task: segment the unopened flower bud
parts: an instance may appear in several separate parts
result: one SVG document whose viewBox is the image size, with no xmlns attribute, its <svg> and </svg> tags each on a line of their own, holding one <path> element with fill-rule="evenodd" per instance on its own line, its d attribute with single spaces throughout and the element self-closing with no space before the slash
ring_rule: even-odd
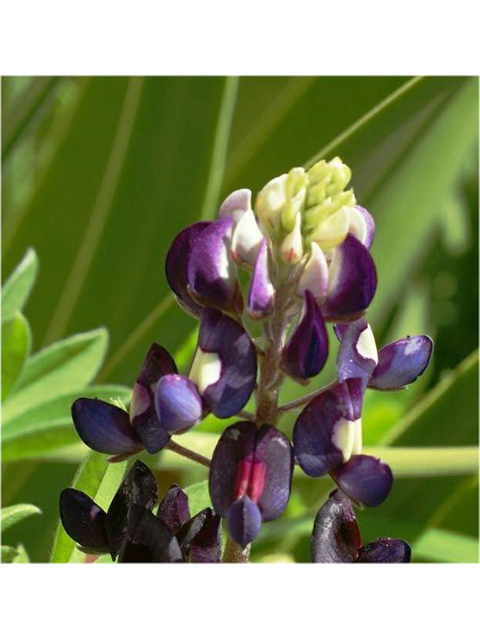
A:
<svg viewBox="0 0 480 640">
<path fill-rule="evenodd" d="M 301 231 L 301 217 L 300 213 L 297 213 L 293 230 L 286 236 L 281 245 L 280 252 L 283 261 L 287 264 L 295 264 L 299 262 L 303 255 L 303 243 Z"/>
</svg>

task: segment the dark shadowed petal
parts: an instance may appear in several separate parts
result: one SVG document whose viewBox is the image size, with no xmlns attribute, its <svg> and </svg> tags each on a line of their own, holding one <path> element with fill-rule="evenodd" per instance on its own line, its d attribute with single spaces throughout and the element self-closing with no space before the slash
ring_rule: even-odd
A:
<svg viewBox="0 0 480 640">
<path fill-rule="evenodd" d="M 132 504 L 137 504 L 151 511 L 158 498 L 158 489 L 156 481 L 152 473 L 144 463 L 137 460 L 117 491 L 111 503 L 107 513 L 106 528 L 110 552 L 113 556 L 117 555 L 127 528 L 128 513 Z"/>
<path fill-rule="evenodd" d="M 108 553 L 109 549 L 107 539 L 105 527 L 106 514 L 100 507 L 93 502 L 89 496 L 82 492 L 71 488 L 61 491 L 59 505 L 61 522 L 68 535 L 83 548 L 89 552 L 97 555 Z"/>
<path fill-rule="evenodd" d="M 399 539 L 381 538 L 360 548 L 359 556 L 357 562 L 368 563 L 409 563 L 411 558 L 411 547 L 404 541 Z"/>
<path fill-rule="evenodd" d="M 172 532 L 176 534 L 180 529 L 190 518 L 190 513 L 188 503 L 188 495 L 177 485 L 173 485 L 168 491 L 161 502 L 158 509 L 157 516 L 169 527 Z"/>
<path fill-rule="evenodd" d="M 351 563 L 356 561 L 361 541 L 360 533 L 352 506 L 349 499 L 338 490 L 333 492 L 317 514 L 314 524 L 311 540 L 311 549 L 312 561 L 316 563 Z"/>
<path fill-rule="evenodd" d="M 350 456 L 354 445 L 355 416 L 347 386 L 343 383 L 322 393 L 311 401 L 300 414 L 297 419 L 293 432 L 293 439 L 295 459 L 307 475 L 318 477 L 330 472 L 344 463 L 344 458 Z"/>
<path fill-rule="evenodd" d="M 226 418 L 237 414 L 245 405 L 251 396 L 256 382 L 257 364 L 255 348 L 248 334 L 239 323 L 215 309 L 206 309 L 202 312 L 197 351 L 189 376 L 195 382 L 202 397 L 211 411 L 219 418 Z"/>
<path fill-rule="evenodd" d="M 293 452 L 290 442 L 286 436 L 274 427 L 268 425 L 264 425 L 258 430 L 254 458 L 254 463 L 251 475 L 248 494 L 259 506 L 263 521 L 275 519 L 284 511 L 290 496 L 292 474 L 293 470 Z"/>
<path fill-rule="evenodd" d="M 176 237 L 171 245 L 166 258 L 166 276 L 170 287 L 175 294 L 178 301 L 184 310 L 196 316 L 200 315 L 202 307 L 191 297 L 187 290 L 188 280 L 188 264 L 192 250 L 196 243 L 202 231 L 213 223 L 207 222 L 198 222 L 184 229 Z"/>
<path fill-rule="evenodd" d="M 254 319 L 262 319 L 268 316 L 273 312 L 275 292 L 269 274 L 267 241 L 263 239 L 259 247 L 253 270 L 247 297 L 247 310 L 250 316 Z"/>
<path fill-rule="evenodd" d="M 433 348 L 433 341 L 428 335 L 419 335 L 398 340 L 387 345 L 380 350 L 378 355 L 379 359 L 378 363 L 369 382 L 369 387 L 380 390 L 391 390 L 400 389 L 415 381 L 425 370 L 429 364 Z"/>
<path fill-rule="evenodd" d="M 155 403 L 158 420 L 165 431 L 170 434 L 178 432 L 182 432 L 192 427 L 199 422 L 203 415 L 203 402 L 194 383 L 187 378 L 177 374 L 163 376 L 157 385 L 155 395 Z"/>
<path fill-rule="evenodd" d="M 356 503 L 371 507 L 379 506 L 388 496 L 392 487 L 393 481 L 393 476 L 390 467 L 382 461 L 372 456 L 362 455 L 353 455 L 347 463 L 342 465 L 331 472 L 332 477 L 344 493 L 352 500 Z"/>
<path fill-rule="evenodd" d="M 289 376 L 299 379 L 307 379 L 318 374 L 324 366 L 328 355 L 328 337 L 323 319 L 314 297 L 310 290 L 305 290 L 303 314 L 296 327 L 292 333 L 282 353 L 282 368 Z"/>
<path fill-rule="evenodd" d="M 220 207 L 218 213 L 218 218 L 221 218 L 229 216 L 233 218 L 235 222 L 238 222 L 245 212 L 251 209 L 251 190 L 247 189 L 240 189 L 233 192 L 225 198 Z"/>
<path fill-rule="evenodd" d="M 140 437 L 145 447 L 149 453 L 155 453 L 165 446 L 168 441 L 168 435 L 161 427 L 158 421 L 155 408 L 154 395 L 157 382 L 163 376 L 167 374 L 178 373 L 174 360 L 166 350 L 155 342 L 150 348 L 145 359 L 133 389 L 130 407 L 130 417 L 132 425 Z"/>
<path fill-rule="evenodd" d="M 139 505 L 133 504 L 129 511 L 129 521 L 125 540 L 118 559 L 118 563 L 128 563 L 155 562 L 159 563 L 176 562 L 182 562 L 183 558 L 177 539 L 164 522 Z"/>
<path fill-rule="evenodd" d="M 243 304 L 236 276 L 236 267 L 231 254 L 231 235 L 234 222 L 232 218 L 228 216 L 220 219 L 212 223 L 201 232 L 192 250 L 188 264 L 188 290 L 199 303 L 228 311 L 241 312 Z"/>
<path fill-rule="evenodd" d="M 334 250 L 329 270 L 329 281 L 327 297 L 322 307 L 322 312 L 325 319 L 330 320 L 337 320 L 353 318 L 367 308 L 375 293 L 377 282 L 375 266 L 368 250 L 359 240 L 349 233 L 343 243 Z"/>
<path fill-rule="evenodd" d="M 235 501 L 235 491 L 239 465 L 243 460 L 252 458 L 255 448 L 257 428 L 253 422 L 240 421 L 225 429 L 217 444 L 212 457 L 209 478 L 209 490 L 212 503 L 216 513 L 225 516 L 230 506 Z"/>
<path fill-rule="evenodd" d="M 373 218 L 367 210 L 359 205 L 355 205 L 354 209 L 357 214 L 357 217 L 350 215 L 351 220 L 349 230 L 352 233 L 361 241 L 364 246 L 370 248 L 373 242 L 375 234 L 375 223 Z"/>
<path fill-rule="evenodd" d="M 337 329 L 343 333 L 340 346 L 337 355 L 337 379 L 341 382 L 350 378 L 363 378 L 365 387 L 366 386 L 378 362 L 378 357 L 376 345 L 372 330 L 364 317 L 348 325 L 345 331 Z"/>
<path fill-rule="evenodd" d="M 192 562 L 203 563 L 211 563 L 220 561 L 221 547 L 221 520 L 219 516 L 213 514 L 211 508 L 206 508 L 197 514 L 186 523 L 179 531 L 177 536 L 184 558 Z"/>
<path fill-rule="evenodd" d="M 115 405 L 96 399 L 79 398 L 73 403 L 71 411 L 74 424 L 79 436 L 86 445 L 99 452 L 116 455 L 135 453 L 143 449 L 143 445 L 138 435 L 132 427 L 128 413 Z"/>
<path fill-rule="evenodd" d="M 259 508 L 249 497 L 245 495 L 240 499 L 234 502 L 230 507 L 227 514 L 227 524 L 228 530 L 233 539 L 244 549 L 258 534 L 262 520 Z"/>
</svg>

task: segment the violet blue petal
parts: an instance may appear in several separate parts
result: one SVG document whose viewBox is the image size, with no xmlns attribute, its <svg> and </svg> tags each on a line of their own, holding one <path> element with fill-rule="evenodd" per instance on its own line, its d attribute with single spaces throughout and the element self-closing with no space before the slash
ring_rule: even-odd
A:
<svg viewBox="0 0 480 640">
<path fill-rule="evenodd" d="M 155 395 L 155 404 L 158 419 L 162 429 L 169 434 L 185 431 L 197 424 L 203 415 L 203 402 L 194 383 L 184 376 L 177 374 L 173 374 L 162 377 L 157 385 Z"/>
<path fill-rule="evenodd" d="M 293 467 L 293 450 L 289 440 L 282 432 L 269 425 L 263 425 L 257 432 L 256 443 L 249 486 L 247 493 L 252 500 L 257 503 L 260 509 L 263 521 L 268 521 L 276 518 L 284 511 L 290 496 Z"/>
<path fill-rule="evenodd" d="M 154 393 L 158 381 L 163 375 L 177 373 L 177 368 L 173 359 L 165 349 L 154 342 L 150 348 L 145 359 L 133 389 L 130 407 L 130 417 L 132 425 L 138 434 L 149 453 L 155 453 L 165 446 L 168 441 L 168 434 L 161 427 L 158 421 L 155 408 Z"/>
<path fill-rule="evenodd" d="M 373 260 L 367 248 L 349 232 L 341 245 L 334 249 L 333 256 L 329 270 L 329 281 L 327 297 L 322 307 L 322 313 L 324 318 L 331 321 L 339 321 L 353 319 L 366 309 L 370 303 L 375 293 L 377 283 L 376 270 Z"/>
<path fill-rule="evenodd" d="M 79 398 L 73 404 L 71 410 L 74 425 L 79 436 L 85 444 L 96 451 L 114 455 L 133 454 L 143 449 L 143 445 L 138 435 L 131 425 L 129 415 L 121 408 L 98 399 Z"/>
<path fill-rule="evenodd" d="M 256 382 L 257 368 L 256 350 L 248 334 L 239 323 L 217 310 L 209 308 L 202 312 L 198 343 L 198 348 L 204 354 L 213 354 L 218 357 L 221 365 L 218 379 L 206 386 L 200 385 L 199 390 L 209 409 L 219 418 L 227 418 L 237 414 L 245 405 L 251 396 Z"/>
<path fill-rule="evenodd" d="M 343 333 L 340 346 L 337 355 L 337 379 L 342 382 L 350 378 L 362 378 L 366 387 L 371 376 L 378 362 L 378 356 L 374 338 L 371 328 L 363 316 L 358 320 L 349 324 Z"/>
<path fill-rule="evenodd" d="M 198 222 L 189 226 L 180 232 L 173 241 L 167 254 L 165 267 L 166 271 L 166 277 L 169 285 L 183 309 L 195 316 L 199 316 L 203 307 L 193 300 L 187 289 L 188 283 L 188 264 L 193 248 L 197 242 L 201 233 L 212 223 L 210 222 Z"/>
<path fill-rule="evenodd" d="M 268 249 L 267 242 L 264 238 L 259 247 L 252 274 L 247 297 L 247 310 L 249 315 L 254 319 L 258 320 L 266 318 L 273 313 L 275 292 L 269 275 L 268 256 Z"/>
<path fill-rule="evenodd" d="M 228 530 L 233 539 L 243 548 L 250 544 L 258 534 L 262 520 L 260 509 L 249 497 L 245 495 L 240 499 L 234 502 L 230 507 L 227 514 L 227 524 Z"/>
<path fill-rule="evenodd" d="M 206 508 L 197 514 L 186 523 L 184 525 L 177 534 L 177 538 L 185 560 L 198 563 L 213 563 L 220 562 L 221 546 L 221 521 L 220 517 L 214 514 L 210 508 Z"/>
<path fill-rule="evenodd" d="M 411 558 L 411 547 L 404 541 L 399 539 L 381 538 L 373 542 L 365 545 L 360 548 L 359 554 L 357 562 L 364 563 L 409 563 Z"/>
<path fill-rule="evenodd" d="M 403 388 L 416 380 L 425 370 L 429 364 L 433 348 L 433 341 L 428 335 L 419 335 L 398 340 L 387 345 L 380 350 L 378 355 L 379 359 L 378 363 L 369 382 L 369 387 L 380 390 L 394 390 Z"/>
<path fill-rule="evenodd" d="M 243 303 L 236 275 L 236 266 L 231 255 L 231 240 L 232 228 L 234 223 L 232 217 L 225 217 L 211 223 L 200 233 L 195 244 L 192 248 L 188 264 L 188 277 L 189 293 L 195 298 L 197 302 L 206 306 L 212 306 L 226 311 L 241 312 Z"/>
<path fill-rule="evenodd" d="M 390 467 L 382 461 L 372 456 L 362 455 L 353 455 L 348 462 L 334 469 L 331 473 L 332 477 L 339 487 L 350 499 L 356 503 L 370 507 L 374 507 L 379 505 L 386 499 L 389 494 L 393 484 L 393 476 Z"/>
<path fill-rule="evenodd" d="M 282 369 L 291 377 L 303 380 L 313 377 L 319 373 L 324 366 L 328 356 L 328 337 L 322 315 L 313 295 L 310 291 L 306 290 L 304 296 L 304 306 L 302 316 L 292 333 L 282 353 Z"/>
<path fill-rule="evenodd" d="M 361 537 L 355 514 L 350 501 L 342 492 L 335 490 L 318 512 L 314 524 L 311 540 L 311 554 L 313 563 L 352 563 L 356 561 L 361 543 Z"/>
<path fill-rule="evenodd" d="M 209 478 L 209 493 L 215 512 L 225 517 L 229 508 L 239 494 L 244 495 L 248 486 L 249 474 L 249 469 L 245 462 L 251 462 L 255 449 L 257 430 L 255 423 L 246 421 L 240 421 L 225 429 L 217 444 L 212 457 Z"/>
<path fill-rule="evenodd" d="M 190 513 L 188 503 L 188 495 L 177 485 L 173 485 L 166 493 L 158 508 L 157 516 L 166 524 L 175 535 L 190 518 Z"/>
<path fill-rule="evenodd" d="M 87 552 L 97 555 L 108 553 L 109 549 L 105 527 L 106 515 L 104 511 L 88 496 L 84 493 L 75 489 L 70 488 L 61 491 L 59 505 L 61 522 L 67 534 Z"/>
<path fill-rule="evenodd" d="M 151 511 L 158 498 L 158 489 L 156 481 L 152 473 L 145 464 L 140 461 L 136 461 L 117 491 L 110 505 L 107 513 L 106 526 L 107 536 L 109 544 L 109 551 L 114 558 L 118 553 L 127 528 L 128 516 L 129 510 L 132 504 L 137 504 Z"/>
<path fill-rule="evenodd" d="M 235 222 L 238 222 L 242 215 L 251 208 L 251 190 L 247 189 L 239 189 L 228 195 L 222 203 L 218 212 L 218 218 L 232 217 Z"/>
<path fill-rule="evenodd" d="M 343 383 L 323 392 L 316 397 L 305 407 L 296 420 L 293 432 L 293 442 L 296 461 L 307 475 L 318 477 L 331 472 L 342 465 L 344 460 L 344 455 L 341 449 L 335 443 L 335 437 L 339 428 L 348 428 L 347 423 L 356 420 L 355 414 L 347 384 Z"/>
<path fill-rule="evenodd" d="M 182 562 L 183 558 L 177 539 L 164 522 L 140 505 L 133 504 L 129 511 L 129 521 L 125 540 L 118 558 L 118 563 L 139 563 L 154 562 L 158 563 L 177 562 Z"/>
</svg>

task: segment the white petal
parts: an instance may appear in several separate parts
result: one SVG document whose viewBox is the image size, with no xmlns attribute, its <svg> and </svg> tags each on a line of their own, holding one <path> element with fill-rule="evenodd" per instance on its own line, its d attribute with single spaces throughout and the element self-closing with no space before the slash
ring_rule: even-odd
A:
<svg viewBox="0 0 480 640">
<path fill-rule="evenodd" d="M 200 394 L 203 394 L 206 388 L 211 385 L 216 383 L 219 379 L 221 374 L 221 362 L 220 358 L 217 354 L 205 352 L 198 347 L 193 361 L 191 367 L 189 375 L 189 379 L 196 384 Z"/>
<path fill-rule="evenodd" d="M 269 231 L 275 231 L 279 226 L 282 209 L 286 201 L 286 187 L 287 173 L 282 175 L 269 181 L 258 194 L 255 206 L 255 210 L 260 220 L 265 224 Z"/>
<path fill-rule="evenodd" d="M 352 450 L 352 455 L 357 455 L 361 454 L 362 450 L 362 427 L 361 418 L 354 422 L 354 440 Z"/>
<path fill-rule="evenodd" d="M 348 213 L 349 209 L 345 207 L 343 207 L 330 216 L 320 225 L 313 238 L 325 252 L 337 246 L 342 243 L 346 236 L 348 231 L 350 218 Z"/>
<path fill-rule="evenodd" d="M 303 242 L 301 232 L 301 214 L 297 213 L 293 230 L 286 236 L 281 245 L 280 251 L 283 261 L 288 264 L 296 264 L 302 258 L 303 252 Z"/>
<path fill-rule="evenodd" d="M 325 255 L 316 242 L 311 242 L 311 255 L 298 282 L 297 289 L 297 294 L 302 298 L 307 289 L 314 295 L 316 299 L 322 301 L 326 296 L 328 284 L 328 267 Z"/>
<path fill-rule="evenodd" d="M 244 213 L 240 218 L 233 234 L 232 243 L 232 254 L 235 261 L 240 264 L 245 264 L 253 265 L 258 251 L 259 246 L 263 239 L 263 235 L 258 225 L 253 211 L 250 209 Z"/>
<path fill-rule="evenodd" d="M 378 365 L 378 353 L 375 340 L 374 335 L 369 324 L 361 333 L 357 341 L 356 348 L 357 351 L 362 358 L 369 359 L 373 360 Z"/>
<path fill-rule="evenodd" d="M 348 208 L 349 223 L 348 228 L 348 232 L 352 233 L 360 242 L 365 245 L 367 239 L 368 231 L 364 216 L 354 207 Z"/>
<path fill-rule="evenodd" d="M 336 448 L 342 452 L 343 458 L 343 462 L 346 463 L 351 458 L 355 442 L 356 429 L 355 422 L 342 418 L 335 424 L 333 430 L 332 443 Z"/>
<path fill-rule="evenodd" d="M 251 209 L 251 190 L 247 189 L 240 189 L 231 193 L 223 202 L 220 207 L 218 214 L 218 219 L 230 215 L 237 222 L 247 210 Z"/>
</svg>

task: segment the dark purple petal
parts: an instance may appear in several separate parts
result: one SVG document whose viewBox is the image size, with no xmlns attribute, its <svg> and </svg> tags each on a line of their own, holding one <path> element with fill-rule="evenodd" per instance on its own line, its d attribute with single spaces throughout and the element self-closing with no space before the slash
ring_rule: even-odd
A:
<svg viewBox="0 0 480 640">
<path fill-rule="evenodd" d="M 198 222 L 184 229 L 176 237 L 171 245 L 166 258 L 166 276 L 170 287 L 175 294 L 178 301 L 184 310 L 196 316 L 200 315 L 202 308 L 190 295 L 187 290 L 188 280 L 188 264 L 193 248 L 197 242 L 202 231 L 206 229 L 212 223 L 208 222 Z"/>
<path fill-rule="evenodd" d="M 257 432 L 254 460 L 254 465 L 251 473 L 248 494 L 259 506 L 263 521 L 268 521 L 277 518 L 284 510 L 288 502 L 290 495 L 293 466 L 293 452 L 289 439 L 281 432 L 270 425 L 263 425 Z"/>
<path fill-rule="evenodd" d="M 429 336 L 419 335 L 398 340 L 387 345 L 380 350 L 378 355 L 379 359 L 378 363 L 369 382 L 369 387 L 380 390 L 393 390 L 400 389 L 414 382 L 425 370 L 429 364 L 433 348 L 433 341 Z"/>
<path fill-rule="evenodd" d="M 256 382 L 257 364 L 255 348 L 247 332 L 234 320 L 215 309 L 206 309 L 202 312 L 197 351 L 189 377 L 196 383 L 202 397 L 211 411 L 219 418 L 227 418 L 237 414 L 245 405 L 251 396 Z M 218 364 L 217 375 L 212 379 L 204 375 L 205 370 L 203 364 L 205 354 L 213 354 L 208 357 L 211 363 L 217 356 Z"/>
<path fill-rule="evenodd" d="M 345 331 L 340 330 L 343 334 L 341 339 L 341 343 L 337 355 L 337 379 L 341 382 L 351 378 L 360 378 L 364 380 L 364 385 L 366 386 L 377 364 L 378 356 L 374 337 L 371 329 L 364 317 L 348 325 Z"/>
<path fill-rule="evenodd" d="M 359 229 L 354 229 L 350 228 L 350 231 L 369 249 L 373 242 L 375 234 L 375 223 L 373 218 L 369 212 L 363 207 L 359 205 L 355 205 L 354 209 L 360 214 L 362 223 L 361 224 L 363 232 L 359 233 Z M 357 227 L 361 225 L 356 225 Z"/>
<path fill-rule="evenodd" d="M 225 430 L 219 440 L 212 456 L 209 479 L 209 490 L 212 504 L 216 513 L 225 516 L 230 506 L 235 500 L 235 495 L 238 483 L 239 467 L 245 459 L 249 460 L 253 458 L 256 443 L 257 427 L 253 422 L 242 421 L 236 423 Z"/>
<path fill-rule="evenodd" d="M 304 380 L 312 377 L 318 374 L 324 366 L 328 356 L 328 338 L 323 318 L 313 295 L 310 290 L 305 290 L 303 314 L 282 352 L 282 369 L 291 377 Z"/>
<path fill-rule="evenodd" d="M 79 436 L 86 445 L 99 452 L 114 455 L 132 454 L 142 450 L 143 446 L 138 435 L 132 427 L 127 412 L 116 406 L 97 399 L 80 398 L 73 403 L 71 411 L 74 424 Z"/>
<path fill-rule="evenodd" d="M 399 539 L 381 538 L 360 548 L 359 556 L 357 562 L 366 563 L 409 563 L 411 558 L 411 547 L 404 541 Z"/>
<path fill-rule="evenodd" d="M 229 216 L 213 222 L 200 233 L 195 244 L 192 249 L 188 263 L 188 279 L 189 291 L 196 301 L 207 306 L 212 306 L 226 311 L 241 312 L 243 304 L 236 276 L 236 267 L 231 254 L 231 237 L 234 220 Z"/>
<path fill-rule="evenodd" d="M 258 534 L 262 520 L 259 508 L 246 494 L 244 497 L 234 502 L 230 507 L 227 514 L 227 524 L 228 530 L 233 539 L 244 549 Z"/>
<path fill-rule="evenodd" d="M 389 494 L 393 484 L 393 476 L 390 467 L 382 461 L 372 456 L 362 455 L 353 455 L 347 463 L 338 467 L 331 472 L 332 477 L 342 491 L 352 500 L 356 503 L 370 507 L 374 507 L 379 505 L 386 499 Z"/>
<path fill-rule="evenodd" d="M 177 539 L 164 522 L 139 505 L 133 504 L 129 512 L 129 521 L 125 540 L 118 559 L 119 563 L 133 562 L 137 563 L 150 562 L 164 563 L 169 562 L 182 562 L 183 558 Z"/>
<path fill-rule="evenodd" d="M 308 404 L 298 417 L 293 432 L 293 439 L 295 458 L 299 465 L 307 475 L 317 477 L 327 474 L 344 463 L 344 456 L 350 456 L 354 438 L 354 422 L 356 418 L 347 384 L 343 383 L 320 394 Z M 342 434 L 352 430 L 349 447 L 351 451 L 344 451 L 342 447 L 343 441 Z"/>
<path fill-rule="evenodd" d="M 255 319 L 262 319 L 268 316 L 273 312 L 275 292 L 269 275 L 268 258 L 268 248 L 265 238 L 260 244 L 254 265 L 247 297 L 247 309 L 250 316 Z"/>
<path fill-rule="evenodd" d="M 105 512 L 84 493 L 80 491 L 68 488 L 62 491 L 60 495 L 60 518 L 63 526 L 68 535 L 83 548 L 87 552 L 98 555 L 108 553 L 109 549 L 105 527 L 106 516 Z"/>
<path fill-rule="evenodd" d="M 323 318 L 331 321 L 346 320 L 353 318 L 365 310 L 370 303 L 376 290 L 377 280 L 374 262 L 367 248 L 354 236 L 349 233 L 343 243 L 334 250 L 329 270 L 329 281 L 327 297 L 322 307 Z"/>
<path fill-rule="evenodd" d="M 157 515 L 170 529 L 175 535 L 180 529 L 190 518 L 190 513 L 188 503 L 188 495 L 177 485 L 173 485 L 168 491 L 161 502 L 158 509 Z"/>
<path fill-rule="evenodd" d="M 361 536 L 352 506 L 349 499 L 337 489 L 332 493 L 327 501 L 318 512 L 315 520 L 311 540 L 311 554 L 313 563 L 351 563 L 356 561 L 361 543 Z"/>
<path fill-rule="evenodd" d="M 110 552 L 114 558 L 118 553 L 127 528 L 128 515 L 131 504 L 137 504 L 151 511 L 158 498 L 158 489 L 156 481 L 152 473 L 144 463 L 137 460 L 117 491 L 111 503 L 107 513 L 106 528 Z"/>
<path fill-rule="evenodd" d="M 213 514 L 211 508 L 206 508 L 197 514 L 186 523 L 178 532 L 177 536 L 184 558 L 192 562 L 201 563 L 211 563 L 220 562 L 221 546 L 221 520 L 219 516 Z"/>
<path fill-rule="evenodd" d="M 222 203 L 218 212 L 218 218 L 228 217 L 229 216 L 233 218 L 235 222 L 238 222 L 242 215 L 251 208 L 251 191 L 248 189 L 240 189 L 233 192 L 228 196 L 225 199 Z"/>
<path fill-rule="evenodd" d="M 149 453 L 155 453 L 164 447 L 169 438 L 167 433 L 161 427 L 158 421 L 155 408 L 154 393 L 158 381 L 162 376 L 178 372 L 174 360 L 166 350 L 155 342 L 150 348 L 145 359 L 136 382 L 133 388 L 132 398 L 130 406 L 130 419 L 133 427 L 140 437 L 145 447 Z"/>
<path fill-rule="evenodd" d="M 163 430 L 170 434 L 178 432 L 183 432 L 197 424 L 203 415 L 203 402 L 194 383 L 187 378 L 177 374 L 172 374 L 162 377 L 157 386 L 155 396 L 155 403 L 158 420 Z"/>
</svg>

